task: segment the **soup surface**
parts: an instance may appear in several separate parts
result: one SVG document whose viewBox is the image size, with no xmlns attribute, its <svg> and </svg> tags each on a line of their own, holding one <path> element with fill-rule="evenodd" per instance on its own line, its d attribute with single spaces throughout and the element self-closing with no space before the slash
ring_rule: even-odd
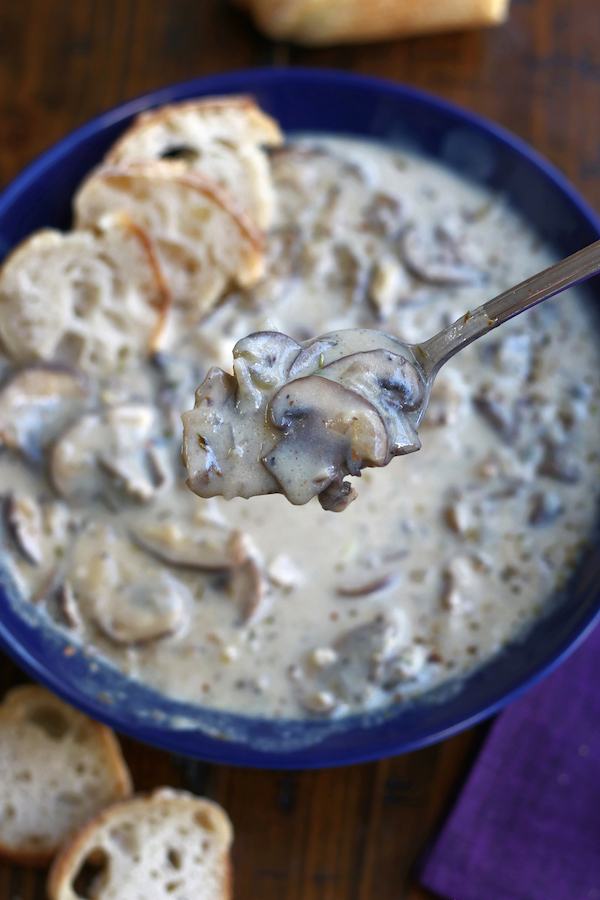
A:
<svg viewBox="0 0 600 900">
<path fill-rule="evenodd" d="M 279 330 L 300 342 L 342 328 L 376 328 L 411 343 L 426 339 L 465 312 L 552 263 L 553 258 L 526 223 L 497 196 L 468 183 L 429 160 L 367 141 L 306 135 L 271 155 L 279 211 L 268 240 L 269 274 L 254 290 L 232 294 L 167 354 L 158 354 L 147 366 L 101 384 L 101 407 L 63 436 L 53 475 L 69 493 L 72 455 L 90 452 L 91 433 L 104 445 L 106 473 L 117 473 L 137 503 L 123 504 L 101 485 L 102 500 L 73 505 L 56 498 L 43 464 L 34 466 L 7 449 L 0 458 L 0 488 L 5 495 L 5 557 L 26 600 L 45 603 L 56 624 L 127 674 L 173 697 L 225 710 L 270 717 L 338 716 L 408 699 L 466 673 L 498 651 L 536 618 L 573 570 L 594 524 L 599 490 L 600 351 L 591 312 L 576 291 L 546 302 L 465 349 L 441 371 L 419 435 L 423 449 L 380 470 L 366 470 L 357 485 L 360 499 L 339 516 L 323 510 L 317 500 L 295 508 L 280 494 L 247 500 L 199 499 L 188 490 L 179 457 L 182 437 L 180 414 L 193 406 L 194 391 L 212 364 L 230 370 L 233 344 L 253 331 Z"/>
</svg>

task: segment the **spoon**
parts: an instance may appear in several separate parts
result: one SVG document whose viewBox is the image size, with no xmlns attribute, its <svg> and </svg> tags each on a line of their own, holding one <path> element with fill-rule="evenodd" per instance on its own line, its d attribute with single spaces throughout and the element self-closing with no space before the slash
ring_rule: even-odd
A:
<svg viewBox="0 0 600 900">
<path fill-rule="evenodd" d="M 417 344 L 407 344 L 395 338 L 390 338 L 398 344 L 399 350 L 418 366 L 425 379 L 425 398 L 415 419 L 415 425 L 419 425 L 425 414 L 434 380 L 441 367 L 462 349 L 512 318 L 559 293 L 600 273 L 600 240 L 590 245 L 509 289 L 472 311 L 468 311 L 454 322 L 424 342 Z"/>
<path fill-rule="evenodd" d="M 600 273 L 600 240 L 474 309 L 423 343 L 409 344 L 382 332 L 361 328 L 336 331 L 300 344 L 280 332 L 258 332 L 238 341 L 233 351 L 233 376 L 213 368 L 196 393 L 196 407 L 183 415 L 184 435 L 182 459 L 189 473 L 188 486 L 202 497 L 221 495 L 227 499 L 280 492 L 298 506 L 317 496 L 323 508 L 341 512 L 357 495 L 345 476 L 358 475 L 364 466 L 385 466 L 394 458 L 420 449 L 417 430 L 427 410 L 435 377 L 445 363 L 466 346 L 517 315 L 572 286 Z"/>
</svg>

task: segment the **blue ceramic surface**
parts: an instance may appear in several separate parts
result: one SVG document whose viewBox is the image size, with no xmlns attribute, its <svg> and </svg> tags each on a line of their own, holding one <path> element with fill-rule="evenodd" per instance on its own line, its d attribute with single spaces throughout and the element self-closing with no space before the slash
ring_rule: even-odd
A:
<svg viewBox="0 0 600 900">
<path fill-rule="evenodd" d="M 303 768 L 359 762 L 411 750 L 446 737 L 494 713 L 536 683 L 580 643 L 600 618 L 600 550 L 593 550 L 584 560 L 566 595 L 527 634 L 457 687 L 447 686 L 411 705 L 332 723 L 256 720 L 177 703 L 126 679 L 105 665 L 91 672 L 90 661 L 81 652 L 65 657 L 66 638 L 46 626 L 43 614 L 16 600 L 5 573 L 0 594 L 0 644 L 31 676 L 85 712 L 127 734 L 178 753 L 224 763 L 285 768 Z M 249 92 L 289 131 L 306 130 L 370 136 L 416 149 L 439 160 L 469 178 L 503 192 L 563 257 L 600 237 L 600 220 L 563 177 L 530 148 L 498 127 L 449 104 L 409 88 L 337 72 L 294 69 L 238 72 L 187 82 L 143 96 L 106 113 L 64 139 L 28 167 L 0 196 L 0 256 L 39 226 L 69 227 L 70 199 L 77 185 L 139 111 L 163 103 L 212 94 Z M 600 283 L 597 279 L 588 286 L 596 303 L 600 297 Z"/>
</svg>

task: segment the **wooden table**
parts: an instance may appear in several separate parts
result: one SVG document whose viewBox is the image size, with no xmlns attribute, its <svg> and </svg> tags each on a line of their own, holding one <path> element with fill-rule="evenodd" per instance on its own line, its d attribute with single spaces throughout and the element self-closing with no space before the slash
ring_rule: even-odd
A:
<svg viewBox="0 0 600 900">
<path fill-rule="evenodd" d="M 216 0 L 0 0 L 0 185 L 4 185 L 31 159 L 75 127 L 108 108 L 139 93 L 191 77 L 259 65 L 299 65 L 340 68 L 402 81 L 431 90 L 496 120 L 531 143 L 564 172 L 593 204 L 600 206 L 600 18 L 597 0 L 514 0 L 510 23 L 500 29 L 362 46 L 309 50 L 270 42 L 255 32 L 243 14 Z M 123 745 L 138 791 L 162 785 L 184 786 L 222 802 L 235 825 L 235 897 L 239 900 L 421 900 L 432 897 L 411 881 L 411 868 L 441 819 L 483 735 L 485 725 L 433 747 L 380 762 L 341 769 L 294 773 L 246 770 L 182 760 L 125 738 Z M 0 900 L 43 900 L 45 873 L 0 866 Z M 25 679 L 10 661 L 0 656 L 0 691 Z"/>
</svg>

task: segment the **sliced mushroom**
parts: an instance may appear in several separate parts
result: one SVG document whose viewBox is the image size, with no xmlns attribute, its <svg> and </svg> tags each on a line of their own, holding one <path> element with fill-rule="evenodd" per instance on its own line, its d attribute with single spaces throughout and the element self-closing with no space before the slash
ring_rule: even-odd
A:
<svg viewBox="0 0 600 900">
<path fill-rule="evenodd" d="M 279 390 L 269 405 L 269 415 L 274 426 L 284 432 L 281 440 L 262 461 L 292 504 L 303 504 L 333 484 L 340 485 L 347 474 L 358 475 L 364 465 L 383 466 L 389 461 L 387 432 L 383 420 L 374 406 L 355 393 L 328 379 L 317 376 L 309 376 L 291 382 Z"/>
<path fill-rule="evenodd" d="M 76 596 L 70 582 L 64 581 L 57 587 L 55 599 L 60 613 L 62 617 L 68 626 L 77 630 L 81 630 L 83 626 L 83 620 L 79 608 Z"/>
<path fill-rule="evenodd" d="M 362 230 L 367 231 L 380 237 L 390 237 L 397 233 L 402 223 L 404 215 L 402 206 L 399 200 L 383 192 L 376 192 L 363 211 L 363 217 Z"/>
<path fill-rule="evenodd" d="M 31 460 L 40 461 L 45 447 L 70 423 L 81 415 L 89 401 L 89 388 L 82 375 L 66 368 L 39 365 L 26 368 L 15 374 L 0 390 L 0 439 L 6 446 L 19 449 Z"/>
<path fill-rule="evenodd" d="M 450 612 L 456 611 L 467 612 L 481 595 L 481 586 L 480 581 L 482 570 L 481 562 L 477 557 L 465 556 L 454 556 L 441 572 L 442 580 L 440 598 L 440 604 L 442 608 Z"/>
<path fill-rule="evenodd" d="M 556 520 L 562 513 L 564 509 L 561 497 L 557 493 L 551 492 L 539 492 L 531 496 L 530 501 L 530 510 L 528 520 L 529 524 L 533 526 L 541 526 L 550 524 Z"/>
<path fill-rule="evenodd" d="M 241 565 L 248 555 L 248 543 L 244 541 L 242 533 L 214 523 L 185 525 L 178 522 L 164 522 L 133 528 L 131 533 L 134 540 L 139 546 L 151 553 L 162 561 L 175 566 L 210 571 L 229 570 Z"/>
<path fill-rule="evenodd" d="M 228 586 L 228 592 L 239 613 L 241 624 L 252 624 L 260 620 L 270 608 L 272 599 L 269 593 L 266 580 L 260 568 L 253 559 L 249 558 L 233 570 Z"/>
<path fill-rule="evenodd" d="M 244 380 L 244 385 L 218 368 L 212 368 L 196 393 L 195 408 L 182 415 L 184 427 L 182 461 L 188 472 L 188 486 L 198 495 L 205 498 L 221 495 L 228 499 L 238 496 L 244 497 L 277 492 L 277 484 L 260 462 L 269 442 L 269 434 L 275 435 L 275 429 L 266 422 L 265 412 L 266 398 L 254 385 L 247 361 L 241 357 L 235 361 L 236 375 Z M 245 402 L 242 404 L 242 394 L 245 390 Z"/>
<path fill-rule="evenodd" d="M 319 494 L 319 502 L 324 511 L 340 512 L 343 511 L 356 499 L 358 495 L 356 491 L 349 482 L 345 481 L 340 482 L 339 479 L 334 479 L 328 487 Z"/>
<path fill-rule="evenodd" d="M 551 478 L 564 484 L 576 484 L 581 480 L 582 474 L 581 470 L 577 462 L 569 452 L 568 448 L 561 444 L 548 441 L 546 445 L 546 449 L 544 457 L 537 469 L 538 474 Z"/>
<path fill-rule="evenodd" d="M 429 283 L 444 285 L 479 285 L 484 279 L 484 274 L 466 260 L 461 241 L 442 227 L 431 229 L 421 225 L 412 224 L 405 229 L 401 241 L 401 247 L 406 265 L 418 276 Z"/>
<path fill-rule="evenodd" d="M 302 350 L 302 346 L 288 336 L 278 332 L 257 332 L 239 341 L 233 349 L 234 360 L 242 359 L 246 362 L 248 371 L 254 385 L 261 389 L 278 386 L 288 379 L 291 366 Z"/>
<path fill-rule="evenodd" d="M 398 573 L 394 571 L 379 573 L 366 579 L 363 572 L 362 578 L 356 572 L 346 577 L 344 581 L 336 587 L 336 593 L 342 597 L 353 598 L 369 595 L 383 590 L 390 587 L 397 582 L 398 577 Z"/>
<path fill-rule="evenodd" d="M 510 403 L 503 394 L 488 385 L 484 385 L 478 393 L 473 398 L 473 404 L 482 417 L 494 428 L 506 443 L 512 444 L 518 437 L 521 425 L 521 407 L 517 404 Z"/>
<path fill-rule="evenodd" d="M 478 537 L 480 533 L 482 525 L 482 519 L 481 510 L 474 504 L 460 497 L 454 497 L 442 511 L 443 520 L 450 530 L 464 538 L 469 538 L 473 539 Z M 492 498 L 496 499 L 496 494 L 492 494 Z"/>
<path fill-rule="evenodd" d="M 336 345 L 336 339 L 326 340 L 317 339 L 311 343 L 301 351 L 294 361 L 289 371 L 289 378 L 294 379 L 312 374 L 324 365 L 324 354 L 329 350 Z"/>
<path fill-rule="evenodd" d="M 346 703 L 363 703 L 377 685 L 381 685 L 386 673 L 386 666 L 389 660 L 397 656 L 401 648 L 405 647 L 407 642 L 407 624 L 400 615 L 393 616 L 381 613 L 372 620 L 347 632 L 334 642 L 333 648 L 337 654 L 337 659 L 333 664 L 324 669 L 318 678 L 318 685 L 321 690 L 327 691 Z"/>
<path fill-rule="evenodd" d="M 40 565 L 43 561 L 42 532 L 42 514 L 39 504 L 33 498 L 26 496 L 21 496 L 11 493 L 6 497 L 4 507 L 4 514 L 6 526 L 20 552 L 28 562 L 36 566 Z"/>
<path fill-rule="evenodd" d="M 158 490 L 155 468 L 147 452 L 155 425 L 155 409 L 143 405 L 129 404 L 108 409 L 101 413 L 84 416 L 62 435 L 53 448 L 50 464 L 52 480 L 62 497 L 75 505 L 85 505 L 100 497 L 113 506 L 127 499 L 139 503 L 147 502 Z"/>
<path fill-rule="evenodd" d="M 182 583 L 164 571 L 158 571 L 151 580 L 144 580 L 120 584 L 95 597 L 93 613 L 95 621 L 103 633 L 115 643 L 136 645 L 145 644 L 162 639 L 181 629 L 187 621 L 192 599 L 189 589 Z"/>
<path fill-rule="evenodd" d="M 345 242 L 333 246 L 333 268 L 327 279 L 327 284 L 330 289 L 341 291 L 349 303 L 360 303 L 364 298 L 368 284 L 368 272 L 356 253 Z"/>
<path fill-rule="evenodd" d="M 425 398 L 425 386 L 422 378 L 414 366 L 405 357 L 385 349 L 376 349 L 364 352 L 357 352 L 330 363 L 320 370 L 320 374 L 359 394 L 370 402 L 394 416 L 399 412 L 415 412 L 419 410 Z"/>
</svg>

